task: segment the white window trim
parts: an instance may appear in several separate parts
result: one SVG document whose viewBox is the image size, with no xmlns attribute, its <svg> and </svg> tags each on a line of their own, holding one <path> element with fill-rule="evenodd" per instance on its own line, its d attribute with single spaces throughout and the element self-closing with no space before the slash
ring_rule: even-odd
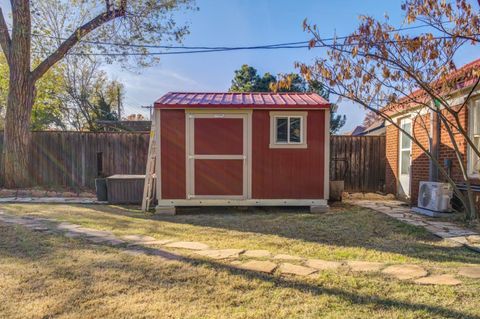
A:
<svg viewBox="0 0 480 319">
<path fill-rule="evenodd" d="M 468 131 L 469 137 L 473 142 L 474 138 L 473 134 L 474 130 L 474 108 L 479 107 L 480 107 L 480 98 L 476 98 L 478 99 L 474 99 L 469 102 L 468 113 Z M 470 178 L 480 178 L 480 172 L 473 172 L 473 163 L 475 155 L 470 146 L 471 145 L 467 145 L 467 176 Z M 477 103 L 476 107 L 475 103 Z M 476 125 L 480 125 L 480 122 L 479 124 Z"/>
<path fill-rule="evenodd" d="M 269 148 L 302 148 L 304 149 L 308 147 L 307 142 L 307 118 L 308 112 L 304 111 L 303 112 L 295 111 L 270 111 L 270 141 Z M 276 132 L 277 134 L 276 125 L 276 119 L 284 117 L 291 118 L 293 117 L 300 118 L 300 130 L 301 128 L 300 137 L 300 142 L 286 142 L 280 143 L 276 142 Z M 289 133 L 289 127 L 288 129 L 288 135 Z"/>
</svg>

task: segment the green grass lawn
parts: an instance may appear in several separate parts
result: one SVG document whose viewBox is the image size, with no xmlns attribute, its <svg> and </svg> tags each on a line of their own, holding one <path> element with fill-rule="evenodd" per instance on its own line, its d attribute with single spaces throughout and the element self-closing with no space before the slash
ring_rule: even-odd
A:
<svg viewBox="0 0 480 319">
<path fill-rule="evenodd" d="M 463 277 L 461 286 L 421 286 L 376 274 L 354 273 L 345 269 L 322 272 L 312 277 L 287 277 L 276 274 L 268 275 L 238 270 L 226 262 L 209 260 L 192 255 L 182 261 L 165 261 L 153 256 L 136 256 L 120 253 L 121 249 L 102 245 L 93 245 L 83 240 L 32 232 L 20 226 L 0 224 L 0 318 L 120 318 L 124 317 L 151 318 L 428 318 L 436 317 L 480 318 L 480 281 Z M 403 224 L 382 214 L 353 206 L 341 205 L 333 207 L 329 213 L 318 215 L 310 214 L 300 209 L 281 209 L 277 208 L 240 210 L 229 208 L 188 209 L 178 216 L 145 215 L 134 209 L 106 206 L 9 204 L 0 206 L 0 211 L 10 214 L 42 216 L 70 222 L 93 228 L 112 231 L 117 235 L 143 234 L 162 239 L 167 238 L 203 242 L 215 248 L 265 249 L 274 252 L 330 260 L 365 260 L 392 263 L 413 263 L 426 267 L 431 273 L 454 272 L 457 266 L 480 262 L 480 254 L 456 247 L 429 234 L 424 229 Z"/>
</svg>

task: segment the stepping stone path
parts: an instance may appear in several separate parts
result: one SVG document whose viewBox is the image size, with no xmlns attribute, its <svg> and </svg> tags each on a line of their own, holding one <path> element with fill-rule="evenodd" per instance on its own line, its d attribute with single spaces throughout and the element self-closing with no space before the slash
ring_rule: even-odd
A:
<svg viewBox="0 0 480 319">
<path fill-rule="evenodd" d="M 359 261 L 347 261 L 347 264 L 353 272 L 374 272 L 378 271 L 385 266 L 385 264 L 377 262 Z"/>
<path fill-rule="evenodd" d="M 418 214 L 412 212 L 410 208 L 400 201 L 394 200 L 383 200 L 379 201 L 369 200 L 351 200 L 350 203 L 361 207 L 368 208 L 387 215 L 398 220 L 411 225 L 423 227 L 436 236 L 454 243 L 458 245 L 462 245 L 477 252 L 480 252 L 480 233 L 472 230 L 466 229 L 452 223 L 439 221 L 430 219 L 429 217 Z"/>
<path fill-rule="evenodd" d="M 331 270 L 338 269 L 342 264 L 341 262 L 329 261 L 322 260 L 318 259 L 310 259 L 306 261 L 305 265 L 311 268 L 313 268 L 319 270 Z"/>
<path fill-rule="evenodd" d="M 435 275 L 419 278 L 415 280 L 414 279 L 414 283 L 425 285 L 446 285 L 453 286 L 461 284 L 461 281 L 457 279 L 452 275 L 446 274 L 442 274 L 444 275 Z"/>
<path fill-rule="evenodd" d="M 271 274 L 277 268 L 277 264 L 273 263 L 274 262 L 266 261 L 253 260 L 244 263 L 237 266 L 236 267 L 241 269 L 246 270 Z"/>
<path fill-rule="evenodd" d="M 476 279 L 480 279 L 480 266 L 469 266 L 465 267 L 460 267 L 458 273 L 458 274 L 462 276 Z"/>
<path fill-rule="evenodd" d="M 246 250 L 243 254 L 243 256 L 255 258 L 268 258 L 272 255 L 271 254 L 269 251 L 265 250 Z"/>
<path fill-rule="evenodd" d="M 279 270 L 281 274 L 285 274 L 301 276 L 306 276 L 314 273 L 318 270 L 309 267 L 301 266 L 289 263 L 284 263 L 280 265 Z"/>
<path fill-rule="evenodd" d="M 218 250 L 202 250 L 196 251 L 196 255 L 197 254 L 214 259 L 220 259 L 235 258 L 239 258 L 239 255 L 245 250 L 239 249 L 222 249 Z"/>
<path fill-rule="evenodd" d="M 205 250 L 209 248 L 209 246 L 205 244 L 198 242 L 173 242 L 168 244 L 167 243 L 166 247 L 175 248 L 180 248 L 194 250 Z"/>
<path fill-rule="evenodd" d="M 412 283 L 424 285 L 457 285 L 462 284 L 460 280 L 449 274 L 427 276 L 427 271 L 418 265 L 400 264 L 388 266 L 382 262 L 359 261 L 330 261 L 318 259 L 307 259 L 286 254 L 273 255 L 267 250 L 219 249 L 211 249 L 205 243 L 190 241 L 175 241 L 171 239 L 157 239 L 153 237 L 139 234 L 124 235 L 120 238 L 108 231 L 104 231 L 88 228 L 66 222 L 58 222 L 53 219 L 26 216 L 22 217 L 10 216 L 0 212 L 0 221 L 7 224 L 20 225 L 35 231 L 46 233 L 58 233 L 69 238 L 82 238 L 92 243 L 105 244 L 113 246 L 119 246 L 120 251 L 133 256 L 144 255 L 155 256 L 167 260 L 177 260 L 185 258 L 182 255 L 151 247 L 156 245 L 166 247 L 193 250 L 195 254 L 217 260 L 230 259 L 229 264 L 236 268 L 251 271 L 272 274 L 277 268 L 280 275 L 308 276 L 326 270 L 336 270 L 347 265 L 353 272 L 376 272 L 382 270 L 383 274 L 389 275 L 401 280 L 411 280 Z M 480 279 L 480 264 L 458 268 L 458 275 L 475 279 Z M 473 242 L 477 243 L 480 237 L 471 234 L 466 231 L 454 230 L 455 236 L 459 234 L 469 234 L 460 236 L 464 242 Z M 404 212 L 398 212 L 404 208 L 388 208 L 394 211 L 388 214 L 399 215 L 397 219 L 407 219 Z M 450 231 L 452 224 L 439 221 L 435 227 L 440 227 L 444 233 L 446 228 Z M 268 258 L 272 260 L 250 260 L 245 262 L 237 259 L 241 257 L 252 258 Z M 277 261 L 290 261 L 298 264 L 283 262 L 278 266 Z M 416 224 L 423 226 L 423 221 L 414 220 Z M 427 223 L 425 227 L 433 227 Z"/>
<path fill-rule="evenodd" d="M 386 268 L 382 270 L 382 273 L 392 276 L 400 280 L 407 280 L 427 276 L 427 271 L 423 268 L 419 266 L 415 265 L 403 264 L 405 265 L 393 265 Z"/>
</svg>

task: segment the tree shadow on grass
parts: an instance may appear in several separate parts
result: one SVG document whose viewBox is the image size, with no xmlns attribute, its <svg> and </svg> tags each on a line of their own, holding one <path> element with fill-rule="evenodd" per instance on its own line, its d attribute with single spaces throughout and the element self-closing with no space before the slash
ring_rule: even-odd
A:
<svg viewBox="0 0 480 319">
<path fill-rule="evenodd" d="M 205 227 L 222 230 L 279 236 L 285 238 L 326 245 L 336 246 L 340 248 L 345 247 L 360 248 L 398 254 L 416 258 L 439 262 L 479 263 L 479 254 L 462 247 L 450 247 L 440 244 L 441 239 L 428 232 L 425 228 L 406 224 L 388 216 L 368 209 L 352 205 L 342 204 L 331 208 L 330 212 L 323 214 L 311 214 L 303 207 L 265 207 L 255 208 L 209 207 L 181 208 L 176 216 L 169 216 L 150 214 L 145 214 L 139 211 L 133 211 L 128 208 L 105 206 L 97 206 L 93 208 L 101 214 L 106 214 L 104 221 L 114 227 L 128 228 L 129 220 L 107 220 L 117 216 L 126 216 L 141 220 L 167 222 L 172 224 Z M 158 228 L 156 223 L 146 227 L 152 233 L 159 232 L 167 236 L 172 236 L 165 227 Z"/>
<path fill-rule="evenodd" d="M 134 285 L 144 285 L 148 283 L 149 289 L 158 289 L 155 287 L 182 287 L 188 283 L 184 279 L 157 273 L 165 271 L 158 268 L 158 262 L 166 262 L 170 260 L 176 260 L 185 266 L 185 264 L 196 268 L 186 270 L 198 273 L 200 281 L 205 280 L 207 285 L 207 279 L 203 279 L 197 271 L 200 267 L 205 266 L 218 272 L 225 271 L 234 276 L 241 276 L 246 279 L 268 282 L 272 283 L 275 289 L 279 288 L 294 289 L 300 292 L 317 296 L 325 295 L 339 298 L 352 304 L 363 306 L 371 306 L 375 309 L 418 311 L 427 316 L 480 319 L 480 316 L 469 314 L 449 308 L 436 305 L 397 300 L 384 295 L 372 294 L 361 294 L 339 288 L 333 288 L 320 284 L 316 284 L 291 277 L 287 278 L 250 271 L 242 270 L 230 265 L 208 259 L 187 257 L 163 250 L 146 247 L 141 247 L 148 255 L 158 256 L 159 260 L 154 263 L 138 262 L 132 262 L 115 258 L 107 261 L 101 260 L 90 262 L 87 267 L 92 267 L 86 277 L 82 277 L 81 290 L 68 297 L 60 303 L 64 309 L 55 309 L 55 315 L 61 315 L 78 309 L 78 303 L 82 303 L 82 299 L 90 290 L 93 283 L 97 280 L 92 274 L 97 268 L 103 271 L 107 268 L 117 271 L 128 272 L 128 276 L 123 276 L 114 280 L 125 280 L 123 284 L 133 288 L 131 278 L 141 278 L 141 282 L 135 281 Z M 35 262 L 37 258 L 49 258 L 51 253 L 55 252 L 55 247 L 43 242 L 48 240 L 48 236 L 56 236 L 58 235 L 36 234 L 25 229 L 25 233 L 30 233 L 34 236 L 27 236 L 27 241 L 32 241 L 32 247 L 48 246 L 50 249 L 39 251 L 31 262 Z M 101 244 L 89 245 L 74 239 L 63 244 L 61 248 L 67 249 L 74 255 L 76 250 L 92 249 L 94 247 L 104 248 L 113 253 L 119 253 L 125 248 L 106 246 Z M 50 269 L 50 275 L 57 278 L 69 280 L 73 273 L 60 264 L 54 264 L 54 269 Z M 0 253 L 4 256 L 5 251 L 1 248 Z M 120 293 L 127 296 L 126 290 Z M 29 256 L 20 254 L 20 258 Z M 184 271 L 182 268 L 174 271 Z"/>
<path fill-rule="evenodd" d="M 59 205 L 62 209 L 57 209 L 56 212 L 62 214 L 63 206 L 66 206 L 64 215 L 74 222 L 95 224 L 107 229 L 129 232 L 133 229 L 141 229 L 147 235 L 156 235 L 165 238 L 176 238 L 183 230 L 196 230 L 188 227 L 205 227 L 217 239 L 223 236 L 228 236 L 232 239 L 258 235 L 271 235 L 287 239 L 298 240 L 297 244 L 318 244 L 340 249 L 357 248 L 381 252 L 392 253 L 435 262 L 448 262 L 479 263 L 479 254 L 462 247 L 449 246 L 423 228 L 406 224 L 380 213 L 353 205 L 341 204 L 332 207 L 327 214 L 310 214 L 304 207 L 283 207 L 245 208 L 221 207 L 181 208 L 177 216 L 169 216 L 143 213 L 134 207 L 97 205 Z M 274 245 L 281 242 L 278 239 Z"/>
</svg>

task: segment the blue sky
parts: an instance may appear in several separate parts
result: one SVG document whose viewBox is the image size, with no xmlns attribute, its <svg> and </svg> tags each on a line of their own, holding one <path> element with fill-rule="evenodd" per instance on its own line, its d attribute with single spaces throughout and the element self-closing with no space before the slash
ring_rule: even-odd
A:
<svg viewBox="0 0 480 319">
<path fill-rule="evenodd" d="M 303 31 L 302 23 L 305 18 L 318 25 L 323 36 L 328 37 L 336 34 L 340 36 L 351 33 L 358 24 L 358 16 L 364 14 L 382 18 L 386 12 L 395 26 L 402 26 L 403 18 L 400 8 L 401 1 L 393 0 L 334 0 L 197 0 L 198 11 L 179 12 L 178 17 L 179 21 L 187 21 L 190 26 L 190 34 L 185 37 L 183 44 L 189 46 L 233 46 L 256 45 L 309 40 L 309 36 Z M 295 71 L 294 62 L 311 62 L 316 57 L 324 57 L 324 51 L 320 49 L 311 50 L 303 49 L 285 49 L 285 50 L 221 52 L 171 56 L 162 56 L 160 64 L 135 72 L 127 71 L 114 64 L 104 67 L 112 79 L 120 80 L 126 87 L 125 113 L 147 113 L 146 109 L 140 109 L 140 105 L 148 105 L 168 91 L 224 91 L 228 89 L 235 70 L 245 63 L 256 67 L 260 73 L 269 72 L 273 74 Z M 339 113 L 347 115 L 347 123 L 342 131 L 350 130 L 362 122 L 364 114 L 363 109 L 346 101 L 339 104 Z M 457 67 L 479 57 L 479 49 L 466 48 L 458 54 Z M 0 0 L 0 4 L 7 12 L 10 8 L 9 1 Z"/>
<path fill-rule="evenodd" d="M 228 46 L 255 45 L 309 40 L 309 36 L 303 31 L 302 24 L 305 18 L 317 24 L 323 36 L 345 35 L 354 30 L 358 23 L 358 15 L 365 14 L 381 18 L 387 12 L 393 24 L 402 26 L 403 18 L 400 8 L 401 1 L 357 0 L 328 1 L 324 0 L 196 0 L 200 11 L 193 11 L 182 14 L 181 19 L 186 18 L 190 25 L 190 34 L 184 40 L 184 45 Z M 205 53 L 193 55 L 163 56 L 160 64 L 135 74 L 131 73 L 114 66 L 108 68 L 109 73 L 126 84 L 127 93 L 126 102 L 126 112 L 143 112 L 136 106 L 150 104 L 157 98 L 169 91 L 223 91 L 228 89 L 235 70 L 245 63 L 256 67 L 260 73 L 269 72 L 273 74 L 295 71 L 294 65 L 296 61 L 311 62 L 315 57 L 324 55 L 324 51 L 317 49 L 313 50 L 301 49 L 286 49 L 271 51 L 243 51 L 216 53 Z M 339 113 L 347 115 L 347 122 L 342 131 L 350 130 L 362 122 L 364 113 L 363 109 L 346 101 L 339 104 Z M 478 50 L 465 50 L 459 55 L 458 66 L 478 57 Z"/>
</svg>

